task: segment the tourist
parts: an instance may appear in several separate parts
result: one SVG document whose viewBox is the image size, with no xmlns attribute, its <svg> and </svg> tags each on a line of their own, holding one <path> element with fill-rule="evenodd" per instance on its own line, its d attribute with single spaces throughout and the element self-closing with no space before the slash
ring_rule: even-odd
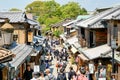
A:
<svg viewBox="0 0 120 80">
<path fill-rule="evenodd" d="M 58 58 L 57 59 L 56 65 L 57 71 L 58 73 L 61 66 L 62 66 Z"/>
<path fill-rule="evenodd" d="M 88 80 L 88 78 L 87 78 L 85 73 L 86 73 L 85 69 L 86 68 L 82 67 L 80 69 L 80 74 L 73 78 L 73 80 Z"/>
<path fill-rule="evenodd" d="M 115 75 L 112 75 L 111 78 L 111 80 L 116 80 L 115 77 Z"/>
<path fill-rule="evenodd" d="M 33 72 L 32 76 L 33 74 L 33 78 L 29 80 L 37 80 L 38 77 L 39 79 L 40 73 L 38 72 Z"/>
<path fill-rule="evenodd" d="M 40 74 L 40 77 L 36 79 L 39 80 L 45 80 L 44 73 L 42 71 Z"/>
<path fill-rule="evenodd" d="M 56 80 L 56 77 L 55 79 L 54 75 L 51 74 L 50 69 L 46 69 L 45 72 L 46 73 L 45 80 Z"/>
<path fill-rule="evenodd" d="M 60 73 L 58 73 L 57 80 L 67 80 L 66 75 L 63 69 L 60 69 Z"/>
<path fill-rule="evenodd" d="M 76 76 L 76 74 L 74 70 L 73 71 L 73 67 L 70 67 L 70 71 L 68 73 L 68 80 L 70 80 L 74 77 L 72 76 Z"/>
<path fill-rule="evenodd" d="M 33 69 L 31 69 L 30 65 L 27 65 L 27 68 L 24 73 L 23 77 L 25 80 L 29 80 L 33 78 L 32 77 Z"/>
</svg>

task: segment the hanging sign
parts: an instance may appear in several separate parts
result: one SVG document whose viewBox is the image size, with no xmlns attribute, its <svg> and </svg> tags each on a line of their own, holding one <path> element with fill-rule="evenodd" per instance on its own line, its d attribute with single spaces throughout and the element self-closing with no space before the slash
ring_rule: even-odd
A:
<svg viewBox="0 0 120 80">
<path fill-rule="evenodd" d="M 33 32 L 28 32 L 28 42 L 33 42 Z"/>
</svg>

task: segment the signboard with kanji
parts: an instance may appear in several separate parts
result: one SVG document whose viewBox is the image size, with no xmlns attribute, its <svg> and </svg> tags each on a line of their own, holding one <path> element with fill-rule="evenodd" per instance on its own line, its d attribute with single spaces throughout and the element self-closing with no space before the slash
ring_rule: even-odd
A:
<svg viewBox="0 0 120 80">
<path fill-rule="evenodd" d="M 28 32 L 28 42 L 33 42 L 33 32 Z"/>
</svg>

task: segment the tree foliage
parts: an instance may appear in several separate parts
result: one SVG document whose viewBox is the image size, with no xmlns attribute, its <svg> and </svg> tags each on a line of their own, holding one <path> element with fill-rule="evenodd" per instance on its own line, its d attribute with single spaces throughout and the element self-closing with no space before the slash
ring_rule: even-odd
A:
<svg viewBox="0 0 120 80">
<path fill-rule="evenodd" d="M 59 37 L 59 35 L 63 32 L 58 30 L 56 31 L 54 31 L 53 34 L 54 35 L 57 37 Z"/>
<path fill-rule="evenodd" d="M 38 18 L 37 20 L 38 20 L 40 24 L 45 24 L 47 29 L 49 29 L 50 25 L 65 19 L 68 18 L 75 18 L 79 15 L 81 14 L 82 15 L 87 14 L 87 12 L 85 8 L 81 8 L 79 4 L 75 2 L 69 2 L 68 4 L 62 5 L 62 6 L 53 0 L 43 1 L 38 0 L 40 1 L 35 1 L 28 5 L 27 5 L 25 9 L 26 9 L 26 12 L 31 13 L 35 16 L 39 17 Z"/>
<path fill-rule="evenodd" d="M 21 10 L 16 8 L 12 8 L 8 11 L 23 11 Z"/>
<path fill-rule="evenodd" d="M 61 7 L 62 15 L 63 18 L 74 18 L 80 14 L 81 10 L 81 9 L 78 3 L 73 2 L 69 2 L 69 3 L 64 5 Z"/>
</svg>

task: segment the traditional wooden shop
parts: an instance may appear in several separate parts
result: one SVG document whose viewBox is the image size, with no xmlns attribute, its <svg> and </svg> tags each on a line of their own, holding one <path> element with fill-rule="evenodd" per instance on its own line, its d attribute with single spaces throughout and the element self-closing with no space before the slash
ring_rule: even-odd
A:
<svg viewBox="0 0 120 80">
<path fill-rule="evenodd" d="M 2 48 L 0 48 L 0 80 L 5 80 L 9 79 L 10 75 L 9 77 L 9 70 L 10 72 L 9 67 L 10 67 L 9 64 L 10 60 L 11 61 L 14 56 L 14 54 L 9 50 Z"/>
</svg>

